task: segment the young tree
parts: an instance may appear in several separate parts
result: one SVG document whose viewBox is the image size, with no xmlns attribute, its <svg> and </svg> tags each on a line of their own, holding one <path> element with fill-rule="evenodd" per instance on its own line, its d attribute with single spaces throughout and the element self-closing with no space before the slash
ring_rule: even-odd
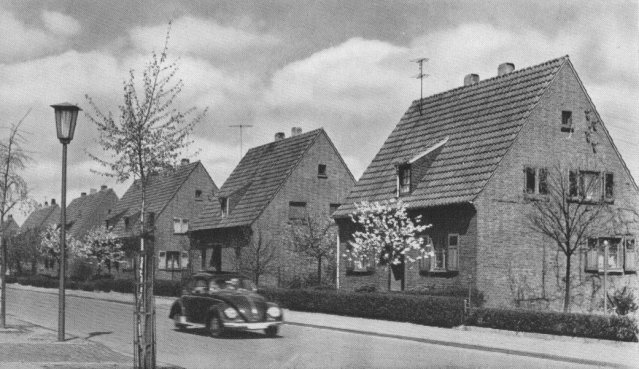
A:
<svg viewBox="0 0 639 369">
<path fill-rule="evenodd" d="M 56 224 L 50 224 L 40 233 L 40 241 L 37 245 L 38 251 L 42 257 L 53 259 L 60 267 L 60 226 Z M 75 239 L 70 234 L 66 234 L 66 250 L 70 256 L 86 257 L 86 250 L 83 244 Z"/>
<path fill-rule="evenodd" d="M 174 81 L 178 68 L 177 64 L 168 62 L 167 58 L 170 24 L 163 49 L 159 56 L 154 52 L 142 75 L 142 91 L 138 93 L 134 70 L 130 70 L 129 77 L 124 83 L 124 102 L 119 107 L 119 116 L 117 121 L 110 112 L 105 114 L 87 94 L 86 98 L 93 111 L 87 118 L 97 126 L 99 133 L 98 142 L 104 151 L 110 152 L 112 159 L 102 159 L 95 155 L 89 155 L 106 169 L 102 174 L 113 177 L 120 183 L 134 178 L 134 184 L 140 188 L 141 196 L 139 205 L 140 215 L 139 229 L 140 243 L 136 275 L 136 299 L 134 357 L 135 367 L 151 368 L 155 366 L 155 339 L 153 286 L 154 272 L 154 249 L 144 241 L 147 233 L 146 210 L 146 191 L 149 178 L 155 174 L 172 170 L 176 167 L 178 156 L 192 142 L 187 139 L 195 125 L 203 116 L 205 112 L 196 115 L 195 107 L 182 112 L 173 106 L 183 87 L 183 80 Z"/>
<path fill-rule="evenodd" d="M 417 216 L 412 219 L 407 215 L 406 206 L 402 201 L 391 200 L 380 202 L 363 202 L 355 205 L 356 209 L 350 216 L 358 229 L 352 236 L 353 240 L 349 241 L 350 251 L 344 255 L 349 261 L 367 259 L 374 256 L 377 260 L 377 265 L 389 267 L 401 264 L 407 261 L 412 263 L 424 257 L 433 255 L 433 251 L 423 247 L 423 239 L 418 235 L 431 226 L 421 224 L 421 216 Z M 389 275 L 388 286 L 390 291 L 391 269 L 388 268 Z"/>
<path fill-rule="evenodd" d="M 292 239 L 296 252 L 306 255 L 316 260 L 317 264 L 317 281 L 321 286 L 322 267 L 322 263 L 324 259 L 330 260 L 334 254 L 335 247 L 334 242 L 336 235 L 336 227 L 334 221 L 326 214 L 316 215 L 312 216 L 308 213 L 304 221 L 291 226 Z"/>
<path fill-rule="evenodd" d="M 277 251 L 274 246 L 272 240 L 265 238 L 261 229 L 257 226 L 254 233 L 249 231 L 244 232 L 243 240 L 248 241 L 246 246 L 236 249 L 236 254 L 234 262 L 236 269 L 251 276 L 255 284 L 259 285 L 260 276 L 272 273 L 277 270 Z"/>
<path fill-rule="evenodd" d="M 111 269 L 114 264 L 121 261 L 124 257 L 123 244 L 121 240 L 110 230 L 103 226 L 101 226 L 92 228 L 85 236 L 83 244 L 87 258 L 96 260 L 97 268 L 96 274 L 100 274 L 105 266 L 111 274 Z"/>
<path fill-rule="evenodd" d="M 6 323 L 6 283 L 5 279 L 7 268 L 7 242 L 4 232 L 4 228 L 5 216 L 12 210 L 21 206 L 28 205 L 28 190 L 26 182 L 19 173 L 24 169 L 26 164 L 30 159 L 26 151 L 23 150 L 22 145 L 26 142 L 21 132 L 20 127 L 29 113 L 30 109 L 21 120 L 16 124 L 11 125 L 8 136 L 0 142 L 0 233 L 0 244 L 2 264 L 0 270 L 0 326 L 5 329 Z"/>
<path fill-rule="evenodd" d="M 563 287 L 564 291 L 563 312 L 570 312 L 571 296 L 572 257 L 577 254 L 580 247 L 586 243 L 589 237 L 599 234 L 610 210 L 601 193 L 601 181 L 594 179 L 590 181 L 578 178 L 577 173 L 567 171 L 557 166 L 542 175 L 546 193 L 543 197 L 530 202 L 532 208 L 531 212 L 527 215 L 528 225 L 531 230 L 547 237 L 555 244 L 557 248 L 565 257 Z M 596 195 L 589 200 L 589 194 Z"/>
</svg>

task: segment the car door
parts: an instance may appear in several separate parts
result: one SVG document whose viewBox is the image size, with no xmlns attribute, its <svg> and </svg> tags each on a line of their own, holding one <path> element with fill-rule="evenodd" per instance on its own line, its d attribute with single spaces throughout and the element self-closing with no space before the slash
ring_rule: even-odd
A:
<svg viewBox="0 0 639 369">
<path fill-rule="evenodd" d="M 205 320 L 208 290 L 208 282 L 206 278 L 195 278 L 189 285 L 190 290 L 188 292 L 182 299 L 186 311 L 187 321 L 195 323 L 203 323 Z"/>
</svg>

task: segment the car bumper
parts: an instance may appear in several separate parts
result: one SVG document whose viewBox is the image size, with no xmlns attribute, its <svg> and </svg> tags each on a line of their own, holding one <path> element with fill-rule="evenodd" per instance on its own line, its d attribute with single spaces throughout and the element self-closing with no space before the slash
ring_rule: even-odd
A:
<svg viewBox="0 0 639 369">
<path fill-rule="evenodd" d="M 262 330 L 267 328 L 271 326 L 278 326 L 282 324 L 282 321 L 271 321 L 267 322 L 256 322 L 252 323 L 240 322 L 223 322 L 223 323 L 225 329 L 240 330 Z"/>
</svg>

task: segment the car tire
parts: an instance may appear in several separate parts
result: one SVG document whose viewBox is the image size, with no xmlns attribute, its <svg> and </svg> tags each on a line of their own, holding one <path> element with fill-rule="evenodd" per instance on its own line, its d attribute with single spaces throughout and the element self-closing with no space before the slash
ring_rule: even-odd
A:
<svg viewBox="0 0 639 369">
<path fill-rule="evenodd" d="M 277 336 L 279 331 L 279 327 L 274 325 L 275 326 L 270 326 L 268 327 L 264 330 L 265 334 L 269 337 L 275 337 Z"/>
<path fill-rule="evenodd" d="M 207 329 L 210 335 L 215 338 L 218 338 L 224 335 L 224 328 L 222 323 L 217 314 L 212 314 L 209 318 L 207 324 Z"/>
</svg>

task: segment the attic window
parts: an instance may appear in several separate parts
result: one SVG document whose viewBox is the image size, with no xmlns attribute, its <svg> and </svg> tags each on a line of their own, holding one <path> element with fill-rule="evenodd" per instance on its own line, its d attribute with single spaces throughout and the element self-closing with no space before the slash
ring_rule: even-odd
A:
<svg viewBox="0 0 639 369">
<path fill-rule="evenodd" d="M 129 217 L 125 217 L 124 219 L 124 223 L 125 231 L 130 231 L 131 229 L 130 219 Z"/>
<path fill-rule="evenodd" d="M 573 124 L 572 119 L 572 112 L 570 111 L 562 111 L 561 124 L 561 131 L 564 132 L 574 132 Z"/>
<path fill-rule="evenodd" d="M 398 168 L 398 191 L 399 195 L 410 194 L 411 190 L 411 169 L 410 165 L 403 165 Z"/>
<path fill-rule="evenodd" d="M 221 216 L 224 217 L 228 216 L 229 212 L 228 205 L 228 198 L 224 197 L 222 197 L 218 200 L 220 201 L 221 212 Z"/>
<path fill-rule="evenodd" d="M 198 190 L 200 189 L 196 190 L 195 191 L 195 200 L 201 201 L 202 199 L 202 190 Z"/>
<path fill-rule="evenodd" d="M 318 167 L 318 177 L 321 178 L 327 178 L 327 166 L 324 164 L 319 164 Z"/>
</svg>

